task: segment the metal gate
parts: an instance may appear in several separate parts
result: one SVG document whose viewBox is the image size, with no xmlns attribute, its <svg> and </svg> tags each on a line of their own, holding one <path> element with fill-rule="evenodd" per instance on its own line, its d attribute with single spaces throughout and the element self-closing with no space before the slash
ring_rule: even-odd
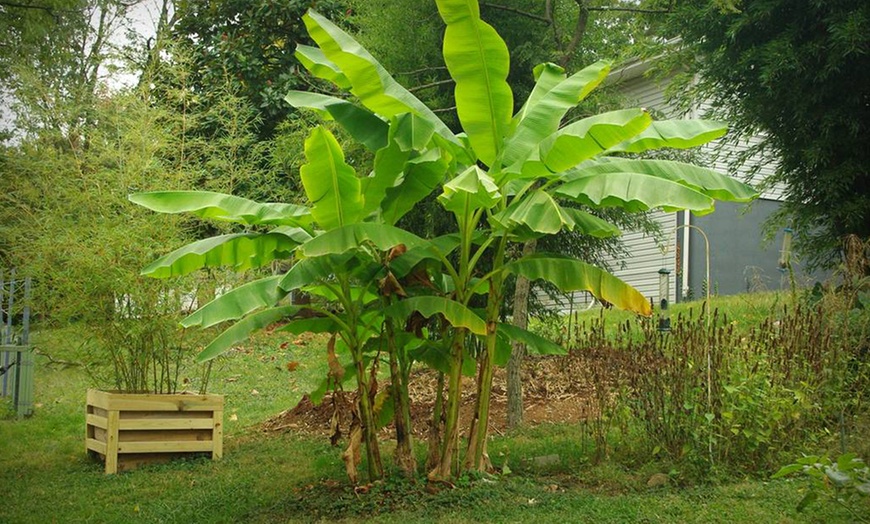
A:
<svg viewBox="0 0 870 524">
<path fill-rule="evenodd" d="M 31 279 L 28 277 L 22 280 L 17 279 L 14 268 L 7 276 L 0 268 L 0 397 L 11 398 L 13 408 L 19 417 L 30 416 L 33 411 L 33 372 L 34 364 L 33 351 L 29 344 Z"/>
</svg>

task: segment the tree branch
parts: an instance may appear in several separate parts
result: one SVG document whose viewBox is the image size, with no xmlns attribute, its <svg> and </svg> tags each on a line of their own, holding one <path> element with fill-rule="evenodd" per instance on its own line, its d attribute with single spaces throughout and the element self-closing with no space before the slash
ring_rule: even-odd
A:
<svg viewBox="0 0 870 524">
<path fill-rule="evenodd" d="M 536 20 L 541 21 L 547 24 L 552 24 L 552 20 L 550 18 L 532 13 L 527 12 L 516 8 L 501 5 L 497 4 L 493 4 L 486 2 L 480 2 L 481 7 L 487 7 L 507 11 L 513 13 Z"/>
<path fill-rule="evenodd" d="M 657 14 L 667 14 L 672 12 L 672 8 L 664 9 L 651 9 L 627 7 L 611 6 L 597 6 L 599 7 L 592 6 L 585 9 L 589 11 L 606 12 L 629 12 L 634 13 Z"/>
<path fill-rule="evenodd" d="M 414 87 L 408 89 L 409 92 L 414 92 L 434 87 L 441 85 L 452 83 L 454 82 L 453 78 L 444 80 L 437 81 L 422 85 Z"/>
<path fill-rule="evenodd" d="M 407 72 L 400 72 L 396 73 L 396 76 L 401 75 L 413 75 L 431 71 L 436 71 L 445 70 L 448 68 L 445 66 L 434 66 L 430 67 L 426 67 L 411 71 Z"/>
</svg>

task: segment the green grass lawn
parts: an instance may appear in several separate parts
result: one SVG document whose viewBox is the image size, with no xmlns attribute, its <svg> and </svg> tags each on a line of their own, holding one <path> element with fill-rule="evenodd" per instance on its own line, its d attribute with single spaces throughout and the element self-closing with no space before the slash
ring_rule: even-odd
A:
<svg viewBox="0 0 870 524">
<path fill-rule="evenodd" d="M 178 461 L 111 476 L 102 474 L 102 465 L 87 458 L 84 448 L 84 392 L 92 383 L 81 367 L 62 368 L 37 355 L 36 382 L 36 413 L 30 418 L 0 420 L 0 485 L 4 494 L 0 507 L 0 523 L 89 522 L 308 522 L 313 521 L 372 522 L 754 522 L 853 522 L 855 517 L 837 505 L 815 505 L 802 514 L 794 510 L 802 495 L 802 482 L 736 479 L 709 485 L 646 487 L 650 474 L 669 471 L 654 463 L 632 467 L 613 461 L 592 465 L 577 441 L 578 429 L 569 425 L 543 426 L 493 438 L 489 451 L 498 465 L 507 460 L 514 472 L 494 477 L 460 479 L 456 488 L 427 489 L 424 482 L 391 480 L 357 491 L 347 483 L 338 451 L 324 439 L 287 433 L 262 433 L 257 426 L 270 416 L 293 406 L 325 373 L 323 341 L 314 339 L 296 346 L 291 339 L 264 336 L 255 340 L 249 349 L 234 352 L 215 363 L 209 391 L 226 395 L 224 460 L 213 462 L 206 459 Z M 75 333 L 35 334 L 34 341 L 40 350 L 72 361 L 76 352 L 60 344 L 75 337 Z M 533 468 L 523 459 L 559 453 L 560 464 L 547 470 Z M 300 363 L 294 372 L 286 370 L 290 361 Z"/>
</svg>

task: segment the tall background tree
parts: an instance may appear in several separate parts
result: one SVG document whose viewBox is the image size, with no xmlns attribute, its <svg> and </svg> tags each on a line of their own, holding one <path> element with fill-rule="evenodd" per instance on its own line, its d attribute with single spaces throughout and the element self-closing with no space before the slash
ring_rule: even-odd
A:
<svg viewBox="0 0 870 524">
<path fill-rule="evenodd" d="M 660 32 L 669 37 L 681 37 L 681 44 L 668 47 L 666 66 L 679 66 L 687 72 L 681 76 L 682 97 L 711 102 L 717 116 L 731 123 L 735 138 L 762 132 L 763 142 L 757 150 L 777 158 L 777 172 L 767 183 L 785 183 L 785 201 L 772 225 L 791 224 L 796 231 L 798 251 L 814 266 L 831 266 L 837 263 L 842 237 L 852 233 L 864 238 L 870 237 L 870 37 L 870 3 L 859 0 L 817 1 L 813 0 L 689 0 L 676 3 L 673 15 L 666 18 Z"/>
</svg>

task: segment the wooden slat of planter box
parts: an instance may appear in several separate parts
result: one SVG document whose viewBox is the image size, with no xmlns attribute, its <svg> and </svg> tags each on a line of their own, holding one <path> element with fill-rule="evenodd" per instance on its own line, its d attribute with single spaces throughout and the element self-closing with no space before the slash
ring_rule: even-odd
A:
<svg viewBox="0 0 870 524">
<path fill-rule="evenodd" d="M 223 408 L 223 401 L 222 397 L 211 395 L 177 394 L 134 394 L 107 392 L 96 390 L 88 390 L 88 404 L 97 407 L 108 410 L 129 411 L 166 411 L 170 412 L 183 411 L 211 411 Z"/>
<path fill-rule="evenodd" d="M 130 469 L 140 464 L 164 461 L 165 457 L 185 456 L 194 453 L 210 453 L 214 460 L 222 457 L 223 397 L 214 395 L 146 395 L 126 394 L 88 390 L 88 404 L 86 448 L 91 452 L 101 455 L 106 462 L 106 473 L 114 473 L 120 470 Z"/>
<path fill-rule="evenodd" d="M 185 429 L 206 429 L 211 430 L 214 423 L 212 417 L 207 418 L 187 418 L 183 419 L 169 418 L 131 419 L 121 418 L 119 422 L 119 430 L 162 430 Z"/>
<path fill-rule="evenodd" d="M 132 442 L 123 441 L 118 444 L 118 453 L 155 453 L 178 452 L 211 452 L 213 447 L 211 441 L 164 441 Z"/>
</svg>

